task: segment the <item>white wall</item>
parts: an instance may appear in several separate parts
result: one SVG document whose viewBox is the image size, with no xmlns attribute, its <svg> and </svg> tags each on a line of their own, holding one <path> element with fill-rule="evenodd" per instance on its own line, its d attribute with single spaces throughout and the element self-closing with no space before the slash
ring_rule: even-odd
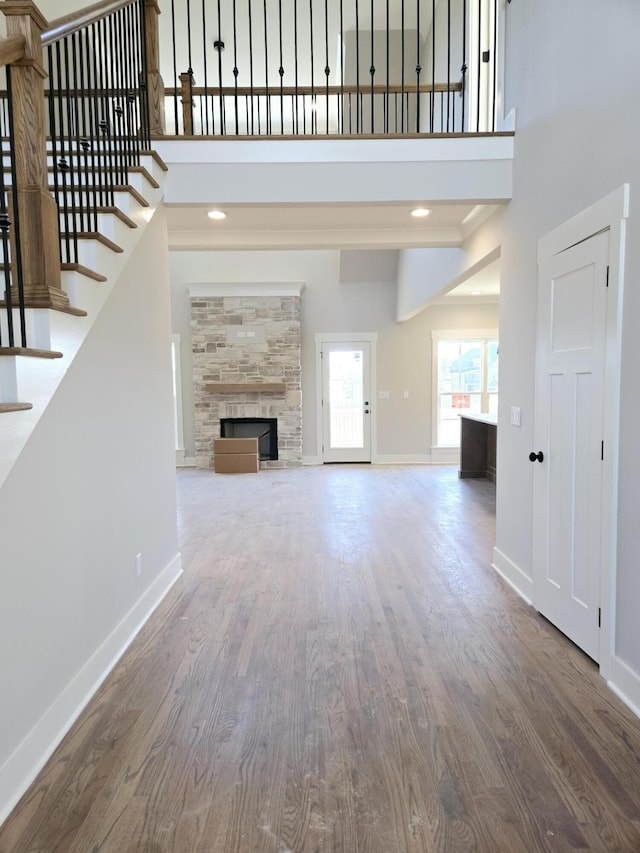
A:
<svg viewBox="0 0 640 853">
<path fill-rule="evenodd" d="M 159 207 L 79 352 L 0 491 L 0 671 L 2 675 L 2 698 L 0 702 L 0 821 L 89 693 L 180 570 L 177 547 L 170 349 L 170 314 L 165 213 Z M 142 553 L 142 575 L 135 576 L 135 556 Z"/>
<path fill-rule="evenodd" d="M 369 253 L 363 253 L 362 273 L 357 282 L 340 282 L 340 253 L 336 251 L 266 252 L 175 252 L 171 254 L 172 295 L 174 331 L 183 336 L 183 352 L 190 339 L 188 283 L 201 282 L 302 281 L 306 283 L 302 296 L 303 455 L 310 459 L 317 455 L 315 332 L 378 332 L 377 361 L 378 388 L 390 392 L 389 400 L 375 400 L 378 434 L 378 454 L 384 457 L 429 457 L 431 444 L 431 329 L 497 327 L 498 304 L 470 306 L 432 306 L 406 323 L 396 324 L 396 286 L 394 280 L 376 280 Z M 185 401 L 185 444 L 188 457 L 192 455 L 193 407 Z M 192 383 L 190 368 L 183 367 L 183 389 Z M 404 391 L 409 391 L 409 399 L 404 399 Z M 349 264 L 353 275 L 353 257 Z M 389 272 L 389 263 L 382 266 Z"/>
<path fill-rule="evenodd" d="M 506 210 L 503 222 L 501 289 L 501 418 L 508 423 L 509 406 L 522 407 L 522 428 L 502 427 L 499 440 L 499 456 L 497 549 L 527 575 L 531 573 L 532 466 L 526 457 L 533 446 L 533 406 L 536 298 L 536 240 L 625 182 L 631 183 L 631 214 L 628 234 L 635 235 L 640 227 L 637 198 L 640 187 L 640 164 L 637 141 L 640 136 L 640 110 L 632 81 L 640 81 L 640 54 L 637 49 L 637 35 L 640 30 L 640 4 L 627 0 L 538 0 L 534 3 L 515 2 L 507 6 L 506 108 L 517 108 L 513 200 Z M 636 436 L 640 411 L 640 385 L 637 380 L 637 365 L 640 361 L 640 289 L 640 242 L 632 237 L 627 244 L 624 307 L 617 583 L 616 654 L 636 680 L 640 697 L 640 621 L 637 616 L 640 599 L 640 527 L 637 521 L 637 508 L 640 503 L 640 444 Z"/>
</svg>

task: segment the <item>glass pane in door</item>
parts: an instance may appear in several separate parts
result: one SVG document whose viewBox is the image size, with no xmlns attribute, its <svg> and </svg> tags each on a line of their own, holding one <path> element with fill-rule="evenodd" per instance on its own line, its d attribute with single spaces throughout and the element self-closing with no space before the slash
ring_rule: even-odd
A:
<svg viewBox="0 0 640 853">
<path fill-rule="evenodd" d="M 332 351 L 328 353 L 329 361 L 330 448 L 334 449 L 347 448 L 362 448 L 364 444 L 363 415 L 363 351 L 359 350 Z"/>
</svg>

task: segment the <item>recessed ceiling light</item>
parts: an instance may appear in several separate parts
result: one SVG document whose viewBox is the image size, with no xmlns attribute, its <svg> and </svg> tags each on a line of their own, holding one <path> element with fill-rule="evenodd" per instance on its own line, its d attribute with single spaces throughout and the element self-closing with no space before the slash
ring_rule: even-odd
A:
<svg viewBox="0 0 640 853">
<path fill-rule="evenodd" d="M 222 220 L 226 218 L 226 214 L 220 210 L 210 210 L 207 215 L 210 219 L 215 220 Z"/>
<path fill-rule="evenodd" d="M 412 216 L 418 218 L 425 217 L 429 215 L 431 211 L 428 209 L 420 207 L 422 208 L 417 208 L 412 210 L 411 213 Z"/>
</svg>

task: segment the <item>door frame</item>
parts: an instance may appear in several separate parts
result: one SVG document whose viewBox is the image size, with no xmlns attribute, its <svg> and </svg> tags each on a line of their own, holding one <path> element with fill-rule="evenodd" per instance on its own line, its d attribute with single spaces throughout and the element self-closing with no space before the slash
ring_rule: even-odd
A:
<svg viewBox="0 0 640 853">
<path fill-rule="evenodd" d="M 371 464 L 375 463 L 377 459 L 377 412 L 376 408 L 377 396 L 376 348 L 377 344 L 377 332 L 346 332 L 342 333 L 316 332 L 315 337 L 316 359 L 316 457 L 322 465 L 323 457 L 322 447 L 323 435 L 323 411 L 322 404 L 323 394 L 322 361 L 321 353 L 323 343 L 345 343 L 352 342 L 357 343 L 368 342 L 370 346 L 370 360 L 371 384 L 370 388 L 371 398 L 370 416 L 371 442 Z"/>
<path fill-rule="evenodd" d="M 603 434 L 605 451 L 602 487 L 602 537 L 600 555 L 601 571 L 600 594 L 601 618 L 599 666 L 601 674 L 606 680 L 610 679 L 612 657 L 615 653 L 615 597 L 616 581 L 618 468 L 620 413 L 620 378 L 625 244 L 626 240 L 626 220 L 629 214 L 629 185 L 625 184 L 538 240 L 537 249 L 538 266 L 556 255 L 605 230 L 609 231 L 608 285 L 609 289 L 605 334 L 604 392 L 603 397 L 604 413 Z M 534 587 L 532 604 L 536 605 L 536 592 Z"/>
</svg>

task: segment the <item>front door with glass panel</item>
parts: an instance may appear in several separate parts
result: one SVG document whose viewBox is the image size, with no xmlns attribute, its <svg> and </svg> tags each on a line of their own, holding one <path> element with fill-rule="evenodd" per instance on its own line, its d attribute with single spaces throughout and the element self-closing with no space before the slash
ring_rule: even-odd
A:
<svg viewBox="0 0 640 853">
<path fill-rule="evenodd" d="M 371 462 L 371 415 L 370 346 L 369 342 L 324 342 L 321 347 L 323 392 L 322 408 L 323 414 L 323 462 Z"/>
</svg>

